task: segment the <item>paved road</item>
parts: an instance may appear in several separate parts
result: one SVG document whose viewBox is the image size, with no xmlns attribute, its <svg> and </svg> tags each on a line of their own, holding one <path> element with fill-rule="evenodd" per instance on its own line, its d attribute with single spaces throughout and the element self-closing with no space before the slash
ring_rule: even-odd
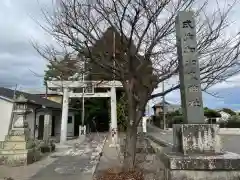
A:
<svg viewBox="0 0 240 180">
<path fill-rule="evenodd" d="M 240 154 L 240 135 L 221 135 L 222 140 L 223 144 L 223 148 L 226 152 L 227 151 L 238 153 Z M 159 130 L 151 130 L 147 132 L 149 133 L 148 134 L 156 138 L 166 142 L 169 143 L 173 143 L 172 132 L 168 132 Z"/>
<path fill-rule="evenodd" d="M 48 179 L 55 180 L 64 180 L 68 179 L 75 180 L 91 180 L 93 171 L 95 171 L 96 166 L 99 160 L 99 154 L 102 150 L 104 142 L 105 134 L 97 135 L 98 134 L 93 134 L 83 142 L 80 144 L 76 143 L 72 145 L 72 147 L 67 149 L 64 151 L 60 153 L 55 153 L 55 155 L 54 155 L 57 159 L 56 161 L 41 170 L 35 175 L 30 179 L 32 180 L 44 180 Z"/>
</svg>

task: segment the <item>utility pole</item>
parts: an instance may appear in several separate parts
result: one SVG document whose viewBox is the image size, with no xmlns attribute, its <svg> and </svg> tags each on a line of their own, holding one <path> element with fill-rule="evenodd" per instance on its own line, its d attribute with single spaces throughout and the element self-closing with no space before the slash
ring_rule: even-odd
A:
<svg viewBox="0 0 240 180">
<path fill-rule="evenodd" d="M 82 120 L 82 128 L 84 126 L 85 112 L 85 98 L 84 100 L 85 87 L 83 87 L 82 90 L 82 118 L 81 116 Z M 84 73 L 85 69 L 85 59 L 84 57 L 83 66 L 82 81 L 84 85 L 85 79 L 85 71 Z"/>
<path fill-rule="evenodd" d="M 82 90 L 82 118 L 81 116 L 82 122 L 82 127 L 84 126 L 85 114 L 85 100 L 84 96 L 85 92 L 85 87 L 83 87 Z M 83 66 L 82 79 L 83 85 L 85 81 L 85 69 L 86 59 L 84 56 L 83 59 L 84 57 L 83 62 Z M 91 3 L 92 2 L 88 1 L 88 16 L 90 19 L 91 9 Z"/>
<path fill-rule="evenodd" d="M 162 108 L 163 106 L 163 124 L 164 122 L 163 126 L 164 124 L 163 128 L 165 131 L 166 127 L 166 121 L 165 112 L 166 114 L 165 109 L 165 96 L 164 94 L 162 98 L 163 104 Z M 162 92 L 164 92 L 164 80 L 162 83 Z"/>
<path fill-rule="evenodd" d="M 113 75 L 113 79 L 115 82 L 115 65 L 116 67 L 115 60 L 115 49 L 116 51 L 115 46 L 115 32 L 113 29 L 113 55 L 112 53 L 113 57 L 113 69 L 114 67 L 113 72 L 114 72 Z"/>
</svg>

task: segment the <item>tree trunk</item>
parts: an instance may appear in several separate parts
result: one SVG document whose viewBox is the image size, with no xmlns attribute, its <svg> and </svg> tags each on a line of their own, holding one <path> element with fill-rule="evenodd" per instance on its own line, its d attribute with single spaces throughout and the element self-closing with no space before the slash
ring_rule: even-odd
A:
<svg viewBox="0 0 240 180">
<path fill-rule="evenodd" d="M 124 155 L 123 170 L 126 171 L 133 169 L 135 164 L 136 147 L 137 139 L 137 127 L 133 125 L 134 126 L 128 126 L 127 132 L 126 135 L 126 141 Z"/>
<path fill-rule="evenodd" d="M 143 115 L 144 110 L 145 112 L 145 107 L 147 100 L 147 99 L 143 97 L 147 97 L 146 91 L 141 91 L 140 95 L 137 96 L 141 96 L 142 100 L 140 103 L 138 99 L 136 99 L 136 93 L 133 92 L 134 86 L 134 78 L 129 84 L 127 93 L 128 107 L 128 118 L 127 129 L 124 155 L 123 170 L 126 171 L 131 170 L 135 168 L 136 144 L 137 145 L 137 128 L 140 121 Z"/>
</svg>

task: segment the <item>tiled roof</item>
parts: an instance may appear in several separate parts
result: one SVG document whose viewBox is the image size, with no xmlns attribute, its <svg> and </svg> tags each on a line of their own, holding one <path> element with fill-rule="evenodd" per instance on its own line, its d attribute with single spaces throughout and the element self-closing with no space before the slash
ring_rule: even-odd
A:
<svg viewBox="0 0 240 180">
<path fill-rule="evenodd" d="M 19 91 L 15 91 L 15 94 L 16 96 L 23 95 L 29 102 L 40 105 L 50 108 L 54 108 L 61 109 L 62 107 L 63 106 L 59 103 L 43 98 L 42 98 L 38 95 L 31 94 Z M 2 96 L 9 99 L 13 100 L 14 94 L 14 90 L 2 87 L 0 87 L 0 96 Z"/>
</svg>

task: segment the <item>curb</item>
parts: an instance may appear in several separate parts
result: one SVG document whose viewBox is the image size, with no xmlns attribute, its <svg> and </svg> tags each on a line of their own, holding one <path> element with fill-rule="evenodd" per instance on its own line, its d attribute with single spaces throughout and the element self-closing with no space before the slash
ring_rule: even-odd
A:
<svg viewBox="0 0 240 180">
<path fill-rule="evenodd" d="M 152 136 L 153 135 L 147 135 L 147 138 L 157 144 L 164 147 L 173 147 L 173 144 L 168 142 L 161 139 L 161 140 Z"/>
<path fill-rule="evenodd" d="M 97 161 L 96 165 L 93 166 L 92 170 L 92 174 L 93 176 L 95 172 L 97 167 L 98 167 L 100 160 L 101 157 L 100 154 L 101 153 L 103 152 L 103 149 L 107 139 L 107 134 L 104 139 L 102 144 L 100 146 L 101 150 L 99 154 L 96 159 L 98 162 Z"/>
</svg>

